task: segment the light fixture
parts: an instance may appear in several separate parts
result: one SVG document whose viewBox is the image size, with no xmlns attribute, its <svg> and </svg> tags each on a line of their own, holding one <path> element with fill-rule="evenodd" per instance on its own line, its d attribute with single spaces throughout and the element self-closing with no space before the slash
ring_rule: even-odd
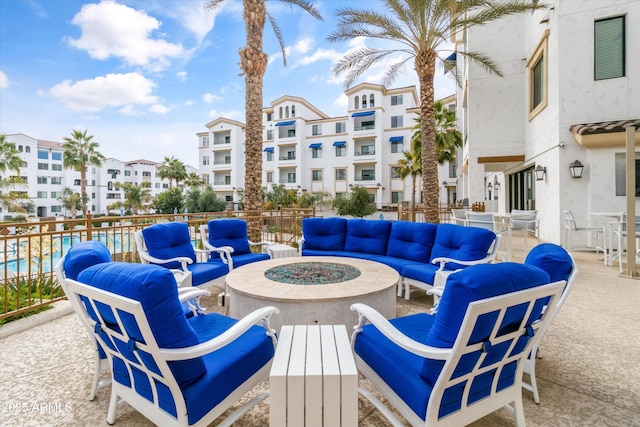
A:
<svg viewBox="0 0 640 427">
<path fill-rule="evenodd" d="M 582 176 L 584 165 L 578 160 L 576 160 L 570 164 L 570 170 L 572 178 L 581 178 Z"/>
<path fill-rule="evenodd" d="M 546 167 L 544 167 L 540 165 L 538 165 L 534 170 L 536 181 L 542 181 L 545 179 L 546 171 Z"/>
<path fill-rule="evenodd" d="M 493 187 L 492 183 L 490 181 L 487 186 L 487 187 L 490 191 Z"/>
<path fill-rule="evenodd" d="M 494 184 L 494 189 L 496 192 L 500 190 L 500 183 L 496 181 Z"/>
<path fill-rule="evenodd" d="M 376 185 L 377 187 L 381 187 L 381 183 L 377 183 Z"/>
</svg>

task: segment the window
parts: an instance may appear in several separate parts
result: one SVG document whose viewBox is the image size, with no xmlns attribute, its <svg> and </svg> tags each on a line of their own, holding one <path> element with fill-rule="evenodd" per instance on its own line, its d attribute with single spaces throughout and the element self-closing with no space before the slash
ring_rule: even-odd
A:
<svg viewBox="0 0 640 427">
<path fill-rule="evenodd" d="M 594 68 L 595 80 L 600 80 L 621 77 L 625 76 L 625 16 L 611 18 L 595 21 L 594 34 Z"/>
<path fill-rule="evenodd" d="M 124 176 L 131 176 L 131 171 L 129 170 L 125 170 L 124 172 Z"/>
<path fill-rule="evenodd" d="M 375 179 L 375 170 L 371 170 L 363 169 L 361 172 L 361 180 L 366 181 L 376 180 Z"/>
<path fill-rule="evenodd" d="M 287 105 L 285 108 L 285 118 L 289 118 L 289 108 Z"/>
<path fill-rule="evenodd" d="M 273 172 L 267 172 L 266 176 L 266 180 L 268 183 L 272 183 L 273 181 Z"/>
<path fill-rule="evenodd" d="M 53 199 L 57 199 L 62 197 L 62 192 L 51 192 L 51 196 L 49 196 Z"/>
<path fill-rule="evenodd" d="M 362 108 L 366 108 L 367 106 L 367 99 L 366 95 L 363 95 L 362 98 Z"/>
<path fill-rule="evenodd" d="M 391 104 L 392 106 L 397 105 L 402 105 L 403 103 L 403 95 L 395 95 L 391 96 Z"/>
<path fill-rule="evenodd" d="M 202 165 L 204 166 L 209 165 L 209 157 L 210 156 L 207 155 L 203 156 L 202 161 Z"/>
<path fill-rule="evenodd" d="M 143 178 L 151 178 L 151 172 L 147 171 L 143 171 L 142 174 Z"/>
<path fill-rule="evenodd" d="M 108 191 L 112 191 L 113 189 L 113 184 L 110 180 L 107 184 L 107 187 Z"/>
<path fill-rule="evenodd" d="M 374 95 L 372 94 L 370 94 L 369 99 L 369 103 L 371 108 L 375 106 L 374 97 Z"/>
<path fill-rule="evenodd" d="M 38 163 L 38 169 L 41 170 L 48 170 L 49 168 L 49 164 L 47 163 Z"/>
<path fill-rule="evenodd" d="M 336 157 L 345 157 L 346 155 L 346 146 L 337 146 L 335 147 L 336 153 Z"/>
<path fill-rule="evenodd" d="M 449 178 L 456 178 L 457 176 L 457 166 L 454 159 L 454 161 L 450 162 L 449 163 Z"/>
<path fill-rule="evenodd" d="M 51 184 L 54 185 L 61 185 L 62 183 L 62 177 L 51 177 Z"/>
<path fill-rule="evenodd" d="M 375 203 L 375 193 L 368 193 L 368 202 L 371 203 Z"/>
<path fill-rule="evenodd" d="M 266 121 L 273 121 L 273 113 L 266 113 Z"/>
<path fill-rule="evenodd" d="M 37 158 L 40 159 L 47 159 L 49 158 L 47 150 L 38 150 L 37 154 Z"/>
<path fill-rule="evenodd" d="M 403 151 L 403 141 L 395 141 L 391 142 L 391 153 L 402 153 Z"/>
<path fill-rule="evenodd" d="M 346 180 L 346 169 L 340 168 L 342 169 L 336 169 L 335 172 L 335 180 L 338 181 L 342 181 Z"/>
<path fill-rule="evenodd" d="M 548 66 L 547 62 L 548 58 L 547 52 L 548 48 L 548 36 L 549 32 L 547 29 L 542 38 L 529 58 L 525 65 L 528 69 L 529 77 L 529 120 L 531 120 L 541 112 L 547 106 L 547 83 L 548 79 L 547 72 Z"/>
<path fill-rule="evenodd" d="M 273 130 L 267 130 L 266 140 L 271 141 L 273 140 Z"/>
<path fill-rule="evenodd" d="M 334 199 L 335 198 L 336 199 L 344 199 L 345 197 L 345 193 L 343 192 L 337 192 L 336 191 Z"/>
<path fill-rule="evenodd" d="M 322 125 L 312 125 L 312 135 L 315 136 L 322 135 Z"/>
<path fill-rule="evenodd" d="M 354 107 L 355 109 L 359 109 L 360 108 L 359 101 L 359 96 L 356 96 L 354 99 L 355 103 L 354 101 Z"/>
<path fill-rule="evenodd" d="M 224 177 L 224 183 L 225 185 L 229 185 L 231 184 L 231 180 L 230 175 L 229 177 L 228 175 Z"/>
<path fill-rule="evenodd" d="M 616 196 L 626 196 L 626 153 L 615 153 L 615 186 Z M 635 178 L 636 197 L 640 197 L 640 153 L 636 152 L 635 155 L 635 161 L 636 165 L 635 170 L 636 175 Z"/>
<path fill-rule="evenodd" d="M 74 185 L 76 186 L 80 186 L 81 184 L 81 180 L 79 179 L 75 179 L 74 181 Z"/>
<path fill-rule="evenodd" d="M 403 116 L 399 115 L 400 116 L 392 116 L 391 119 L 391 128 L 396 128 L 403 127 Z"/>
<path fill-rule="evenodd" d="M 51 206 L 51 208 L 50 209 L 52 213 L 61 213 L 62 211 L 62 206 L 60 205 L 54 205 L 56 206 Z"/>
<path fill-rule="evenodd" d="M 337 122 L 336 125 L 336 133 L 346 133 L 346 122 Z"/>
<path fill-rule="evenodd" d="M 169 187 L 170 186 L 166 183 L 163 183 L 162 186 L 163 189 L 168 189 Z"/>
<path fill-rule="evenodd" d="M 361 147 L 361 151 L 360 155 L 374 155 L 375 153 L 375 145 L 366 145 Z"/>
<path fill-rule="evenodd" d="M 25 152 L 28 153 L 30 153 L 31 149 L 30 151 L 30 146 L 26 146 L 25 148 Z"/>
<path fill-rule="evenodd" d="M 52 157 L 51 155 L 52 160 L 58 161 L 62 161 L 62 152 L 52 152 Z"/>
<path fill-rule="evenodd" d="M 38 176 L 37 179 L 37 183 L 40 184 L 47 184 L 48 180 L 48 178 L 46 177 Z"/>
<path fill-rule="evenodd" d="M 155 183 L 155 187 L 156 189 L 160 189 L 160 183 Z"/>
<path fill-rule="evenodd" d="M 313 170 L 312 173 L 312 180 L 315 181 L 321 181 L 323 178 L 323 171 L 321 170 Z"/>
<path fill-rule="evenodd" d="M 403 192 L 392 192 L 391 195 L 391 202 L 394 203 L 401 203 L 403 200 Z"/>
<path fill-rule="evenodd" d="M 23 147 L 24 146 L 20 145 L 18 147 L 19 152 L 23 152 Z"/>
<path fill-rule="evenodd" d="M 281 106 L 279 109 L 279 118 L 280 120 L 283 116 L 283 109 Z"/>
<path fill-rule="evenodd" d="M 290 172 L 288 173 L 287 174 L 287 183 L 295 183 L 296 181 L 296 173 L 294 172 Z"/>
<path fill-rule="evenodd" d="M 51 167 L 52 170 L 57 171 L 62 171 L 62 165 L 60 164 L 52 164 Z"/>
<path fill-rule="evenodd" d="M 209 136 L 203 136 L 201 139 L 201 146 L 204 147 L 208 147 L 209 145 Z"/>
<path fill-rule="evenodd" d="M 295 105 L 292 105 L 291 108 L 291 117 L 295 117 Z"/>
<path fill-rule="evenodd" d="M 322 158 L 322 148 L 320 147 L 318 148 L 312 148 L 312 158 Z"/>
<path fill-rule="evenodd" d="M 391 178 L 394 179 L 399 179 L 401 178 L 400 173 L 400 167 L 396 166 L 392 166 L 391 169 Z"/>
<path fill-rule="evenodd" d="M 38 191 L 37 194 L 37 198 L 47 198 L 47 192 L 45 191 Z"/>
<path fill-rule="evenodd" d="M 225 201 L 228 202 L 233 202 L 233 196 L 229 195 L 226 195 L 225 197 Z"/>
<path fill-rule="evenodd" d="M 266 160 L 269 161 L 273 161 L 274 159 L 274 152 L 272 151 L 268 151 L 266 154 Z"/>
</svg>

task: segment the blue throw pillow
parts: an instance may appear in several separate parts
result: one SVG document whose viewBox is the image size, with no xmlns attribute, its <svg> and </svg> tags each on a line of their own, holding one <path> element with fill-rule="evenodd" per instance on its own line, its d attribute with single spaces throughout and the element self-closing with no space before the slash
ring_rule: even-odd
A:
<svg viewBox="0 0 640 427">
<path fill-rule="evenodd" d="M 186 257 L 191 259 L 195 264 L 196 260 L 195 252 L 192 244 L 188 224 L 179 222 L 171 222 L 169 223 L 158 223 L 145 228 L 142 231 L 146 247 L 150 255 L 159 259 L 167 259 L 179 257 Z M 180 262 L 170 262 L 172 263 L 159 264 L 166 268 L 175 269 L 181 268 Z"/>
<path fill-rule="evenodd" d="M 352 252 L 357 252 L 375 255 L 386 255 L 387 251 L 387 246 L 391 229 L 391 221 L 382 220 L 350 219 L 347 223 L 347 229 L 345 243 L 345 251 Z"/>
<path fill-rule="evenodd" d="M 497 264 L 485 264 L 472 266 L 449 276 L 445 289 L 439 304 L 435 321 L 427 337 L 426 344 L 438 348 L 452 348 L 458 334 L 468 307 L 471 302 L 526 289 L 545 284 L 550 283 L 549 275 L 538 267 L 522 264 L 505 262 Z M 434 386 L 444 364 L 444 361 L 425 359 L 421 371 L 421 375 L 430 385 Z M 471 342 L 481 342 L 489 336 L 495 322 L 495 317 L 487 316 L 477 324 L 471 337 Z M 511 310 L 501 325 L 505 326 L 520 320 L 523 314 L 518 310 Z M 539 318 L 543 305 L 541 300 L 536 306 L 528 320 L 534 321 Z M 472 366 L 458 366 L 457 370 L 468 372 Z M 473 366 L 474 361 L 469 361 Z"/>
<path fill-rule="evenodd" d="M 332 218 L 306 218 L 302 220 L 302 231 L 304 238 L 302 250 L 308 249 L 328 251 L 344 251 L 345 240 L 347 224 L 347 220 L 343 218 L 334 217 Z"/>
<path fill-rule="evenodd" d="M 98 264 L 84 270 L 79 277 L 79 281 L 103 290 L 135 300 L 141 303 L 152 332 L 160 348 L 182 348 L 199 344 L 199 338 L 188 323 L 178 297 L 176 280 L 170 270 L 159 266 L 116 262 Z M 199 357 L 190 360 L 171 362 L 170 366 L 179 385 L 184 388 L 192 384 L 204 375 L 206 369 L 203 360 Z M 142 337 L 138 326 L 133 316 L 124 316 L 124 326 L 133 339 L 140 341 Z M 115 326 L 115 319 L 110 307 L 98 306 L 99 311 L 108 325 Z M 118 381 L 125 384 L 128 380 L 126 372 L 119 369 Z M 149 367 L 154 365 L 149 355 L 142 355 Z M 126 351 L 121 349 L 125 358 Z"/>
<path fill-rule="evenodd" d="M 94 265 L 111 261 L 111 255 L 108 248 L 102 242 L 90 240 L 77 243 L 70 247 L 65 255 L 64 266 L 65 276 L 70 279 L 77 280 L 79 274 L 85 269 Z"/>
<path fill-rule="evenodd" d="M 209 243 L 216 247 L 227 246 L 234 248 L 232 255 L 233 256 L 251 253 L 248 237 L 247 226 L 245 220 L 235 219 L 216 219 L 208 222 L 209 239 Z M 212 257 L 218 257 L 218 254 L 213 254 Z"/>
<path fill-rule="evenodd" d="M 428 263 L 431 257 L 431 251 L 435 240 L 437 225 L 429 223 L 417 223 L 405 221 L 394 221 L 391 226 L 391 229 L 388 241 L 387 256 L 420 262 Z"/>
<path fill-rule="evenodd" d="M 573 269 L 573 262 L 568 252 L 563 248 L 557 245 L 548 243 L 538 245 L 531 250 L 527 256 L 524 263 L 529 265 L 533 265 L 540 268 L 549 274 L 551 282 L 554 282 L 568 279 Z"/>
</svg>

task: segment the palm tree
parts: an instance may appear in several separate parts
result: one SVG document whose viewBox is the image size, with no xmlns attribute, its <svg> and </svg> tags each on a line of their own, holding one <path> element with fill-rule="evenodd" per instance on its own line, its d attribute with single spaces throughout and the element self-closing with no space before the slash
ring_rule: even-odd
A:
<svg viewBox="0 0 640 427">
<path fill-rule="evenodd" d="M 415 221 L 416 190 L 416 184 L 417 176 L 422 174 L 422 162 L 420 144 L 412 143 L 411 150 L 403 152 L 404 158 L 398 161 L 399 168 L 398 172 L 400 177 L 404 180 L 407 176 L 411 175 L 412 179 L 412 193 L 411 197 L 412 215 L 412 221 Z"/>
<path fill-rule="evenodd" d="M 144 208 L 145 204 L 146 204 L 152 201 L 151 191 L 148 186 L 138 186 L 131 183 L 123 183 L 122 187 L 124 190 L 125 202 L 124 207 L 130 208 L 133 215 L 138 214 L 140 210 Z"/>
<path fill-rule="evenodd" d="M 177 187 L 180 181 L 184 180 L 187 176 L 186 169 L 185 165 L 179 160 L 172 156 L 171 158 L 165 156 L 164 160 L 160 166 L 158 166 L 157 171 L 158 177 L 169 180 L 169 188 L 173 188 L 173 181 L 175 180 Z"/>
<path fill-rule="evenodd" d="M 265 21 L 268 18 L 281 47 L 284 62 L 286 66 L 286 58 L 284 42 L 279 26 L 272 16 L 266 11 L 265 0 L 243 0 L 244 19 L 246 31 L 246 46 L 239 50 L 241 75 L 245 75 L 245 121 L 246 125 L 245 148 L 245 193 L 244 206 L 248 211 L 253 212 L 260 210 L 262 201 L 262 128 L 263 78 L 267 65 L 267 56 L 263 51 L 263 33 Z M 248 235 L 250 240 L 260 241 L 261 233 L 261 224 L 260 217 L 248 216 Z M 281 2 L 300 7 L 317 19 L 322 19 L 318 10 L 308 0 L 280 0 Z M 216 9 L 226 0 L 209 0 L 205 7 L 209 9 Z"/>
<path fill-rule="evenodd" d="M 79 193 L 75 192 L 71 188 L 65 187 L 62 192 L 62 196 L 58 198 L 64 208 L 70 211 L 72 219 L 75 219 L 77 214 L 77 210 L 82 208 L 81 200 L 81 196 Z"/>
<path fill-rule="evenodd" d="M 17 175 L 8 177 L 0 176 L 0 189 L 15 184 L 24 183 L 19 175 L 24 163 L 19 152 L 16 148 L 14 143 L 7 140 L 5 134 L 0 134 L 0 173 L 4 174 L 8 171 L 14 171 Z M 20 203 L 20 199 L 27 199 L 28 197 L 24 192 L 10 191 L 0 191 L 0 204 L 5 207 L 10 211 L 17 212 L 28 212 Z"/>
<path fill-rule="evenodd" d="M 463 140 L 462 135 L 456 128 L 456 116 L 454 111 L 450 111 L 441 101 L 435 101 L 434 106 L 434 111 L 436 127 L 436 138 L 437 158 L 438 164 L 442 165 L 448 162 L 453 162 L 456 156 L 456 152 L 458 148 L 463 146 Z M 418 114 L 414 119 L 416 123 L 414 127 L 415 132 L 412 136 L 412 145 L 417 144 L 420 148 L 421 140 L 421 118 Z"/>
<path fill-rule="evenodd" d="M 191 172 L 186 176 L 185 181 L 185 185 L 191 188 L 197 188 L 203 185 L 204 184 L 203 180 L 201 176 L 194 172 Z"/>
<path fill-rule="evenodd" d="M 86 192 L 87 181 L 86 174 L 88 165 L 101 166 L 105 156 L 97 151 L 99 143 L 93 140 L 93 135 L 87 135 L 87 129 L 83 132 L 77 130 L 73 130 L 70 138 L 65 136 L 63 146 L 64 151 L 63 158 L 63 166 L 68 169 L 74 169 L 80 172 L 81 180 L 82 211 L 85 218 L 87 214 L 87 203 L 89 199 Z"/>
<path fill-rule="evenodd" d="M 338 28 L 327 38 L 331 41 L 344 41 L 362 37 L 396 42 L 399 47 L 391 49 L 363 48 L 347 53 L 332 69 L 338 75 L 346 72 L 346 87 L 350 86 L 371 66 L 392 55 L 402 54 L 404 58 L 387 69 L 383 84 L 387 88 L 399 73 L 405 70 L 405 65 L 413 58 L 413 66 L 418 76 L 420 89 L 421 143 L 421 154 L 423 169 L 422 188 L 426 211 L 425 221 L 438 223 L 438 193 L 439 189 L 437 163 L 436 128 L 434 117 L 434 80 L 437 62 L 453 34 L 457 31 L 484 25 L 508 15 L 529 11 L 544 7 L 540 2 L 528 0 L 511 0 L 507 2 L 496 0 L 382 0 L 385 10 L 359 10 L 351 8 L 338 9 Z M 458 51 L 458 55 L 464 56 L 482 66 L 487 71 L 502 75 L 496 64 L 483 53 Z"/>
</svg>

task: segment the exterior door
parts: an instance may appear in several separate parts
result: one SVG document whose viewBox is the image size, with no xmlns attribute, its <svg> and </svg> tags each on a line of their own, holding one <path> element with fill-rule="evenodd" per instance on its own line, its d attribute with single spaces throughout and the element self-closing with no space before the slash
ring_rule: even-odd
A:
<svg viewBox="0 0 640 427">
<path fill-rule="evenodd" d="M 509 205 L 510 211 L 515 209 L 524 210 L 536 210 L 535 195 L 535 183 L 534 166 L 510 175 L 509 178 L 509 186 L 510 192 Z"/>
</svg>

